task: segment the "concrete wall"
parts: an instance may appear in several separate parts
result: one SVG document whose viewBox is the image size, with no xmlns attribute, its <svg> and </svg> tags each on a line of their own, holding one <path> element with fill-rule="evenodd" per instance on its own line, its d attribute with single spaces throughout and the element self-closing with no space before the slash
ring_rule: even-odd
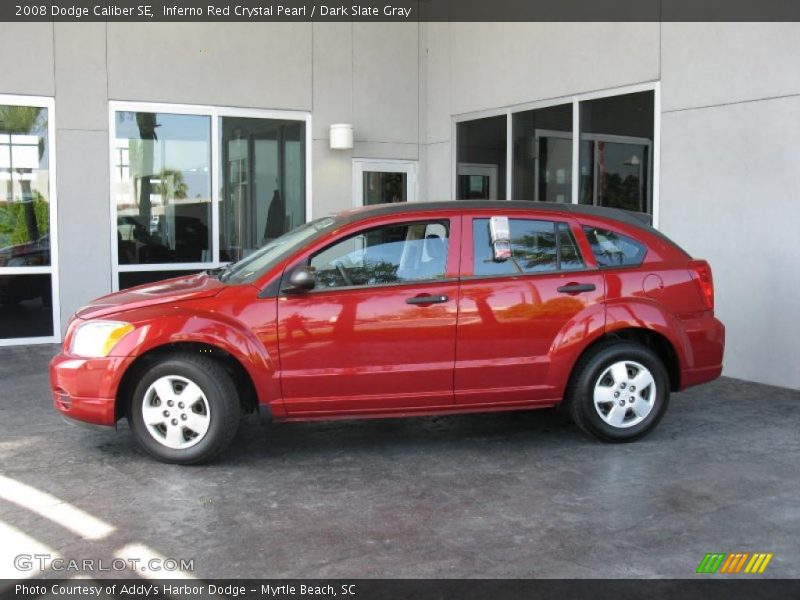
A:
<svg viewBox="0 0 800 600">
<path fill-rule="evenodd" d="M 661 228 L 694 255 L 706 257 L 714 268 L 718 314 L 727 326 L 725 373 L 736 377 L 800 389 L 798 354 L 800 347 L 800 268 L 797 257 L 800 246 L 800 162 L 796 145 L 800 135 L 800 74 L 795 66 L 800 47 L 800 24 L 717 24 L 664 24 L 662 31 L 662 129 Z"/>
<path fill-rule="evenodd" d="M 797 367 L 800 333 L 800 269 L 796 258 L 800 245 L 800 167 L 796 147 L 800 132 L 800 73 L 795 64 L 800 48 L 800 24 L 683 24 L 663 23 L 551 24 L 431 23 L 420 26 L 421 93 L 422 101 L 420 153 L 423 158 L 421 196 L 430 199 L 452 198 L 452 117 L 573 94 L 660 80 L 662 98 L 660 228 L 695 256 L 707 258 L 714 268 L 718 314 L 727 326 L 728 338 L 725 366 L 726 375 L 783 386 L 800 388 L 800 371 Z"/>
<path fill-rule="evenodd" d="M 108 100 L 176 103 L 310 111 L 312 115 L 312 214 L 322 215 L 352 206 L 352 161 L 353 157 L 411 159 L 419 158 L 418 24 L 287 23 L 283 24 L 52 23 L 48 24 L 0 24 L 0 54 L 15 58 L 7 62 L 0 83 L 0 94 L 55 95 L 56 111 L 57 186 L 62 324 L 83 303 L 111 290 L 108 122 Z M 349 122 L 355 125 L 356 139 L 353 151 L 331 151 L 328 147 L 328 127 L 335 122 Z"/>
</svg>

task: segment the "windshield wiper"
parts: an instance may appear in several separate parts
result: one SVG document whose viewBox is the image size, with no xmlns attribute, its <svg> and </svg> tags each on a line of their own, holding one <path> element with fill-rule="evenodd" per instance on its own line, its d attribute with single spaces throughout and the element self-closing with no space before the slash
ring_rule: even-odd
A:
<svg viewBox="0 0 800 600">
<path fill-rule="evenodd" d="M 209 269 L 205 271 L 210 277 L 214 277 L 223 282 L 227 276 L 230 272 L 231 268 L 231 264 L 229 263 L 213 269 Z"/>
</svg>

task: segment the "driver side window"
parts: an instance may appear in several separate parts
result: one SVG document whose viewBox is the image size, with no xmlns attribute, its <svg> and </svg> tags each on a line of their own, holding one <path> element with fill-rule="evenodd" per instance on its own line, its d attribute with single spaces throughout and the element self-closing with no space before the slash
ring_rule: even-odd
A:
<svg viewBox="0 0 800 600">
<path fill-rule="evenodd" d="M 311 257 L 310 264 L 316 275 L 317 289 L 399 283 L 443 279 L 445 274 L 449 232 L 449 221 L 424 221 L 409 223 L 388 225 L 365 230 L 337 242 Z"/>
</svg>

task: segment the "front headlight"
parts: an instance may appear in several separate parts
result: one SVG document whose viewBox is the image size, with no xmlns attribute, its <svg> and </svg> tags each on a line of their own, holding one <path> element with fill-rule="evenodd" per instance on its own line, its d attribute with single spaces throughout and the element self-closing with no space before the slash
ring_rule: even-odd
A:
<svg viewBox="0 0 800 600">
<path fill-rule="evenodd" d="M 113 348 L 125 335 L 133 330 L 135 326 L 124 322 L 97 320 L 92 320 L 79 325 L 73 335 L 70 351 L 72 355 L 91 358 L 107 356 Z"/>
</svg>

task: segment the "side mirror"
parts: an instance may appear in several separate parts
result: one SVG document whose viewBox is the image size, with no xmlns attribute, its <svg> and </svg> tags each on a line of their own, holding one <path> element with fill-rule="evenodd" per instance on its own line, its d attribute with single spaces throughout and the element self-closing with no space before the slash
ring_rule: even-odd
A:
<svg viewBox="0 0 800 600">
<path fill-rule="evenodd" d="M 493 249 L 493 260 L 497 262 L 502 262 L 511 258 L 510 237 L 510 226 L 508 217 L 492 216 L 489 223 L 491 241 Z"/>
<path fill-rule="evenodd" d="M 282 291 L 288 293 L 301 293 L 313 290 L 316 284 L 316 279 L 314 271 L 310 266 L 302 265 L 293 270 L 288 279 L 288 286 L 284 287 Z"/>
</svg>

